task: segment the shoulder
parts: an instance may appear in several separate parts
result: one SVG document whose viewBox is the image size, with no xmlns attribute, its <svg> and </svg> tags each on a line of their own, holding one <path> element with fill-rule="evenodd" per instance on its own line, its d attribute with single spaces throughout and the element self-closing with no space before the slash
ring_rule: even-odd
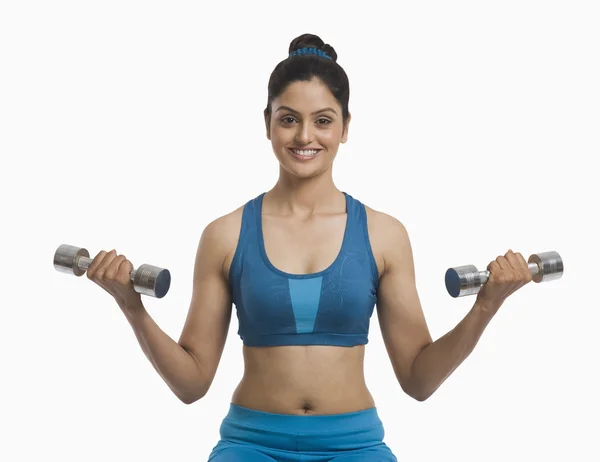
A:
<svg viewBox="0 0 600 462">
<path fill-rule="evenodd" d="M 369 232 L 371 230 L 382 238 L 387 241 L 397 239 L 398 237 L 407 235 L 407 231 L 403 223 L 398 219 L 385 212 L 376 210 L 366 205 L 365 208 L 369 225 Z"/>
<path fill-rule="evenodd" d="M 225 278 L 229 273 L 229 268 L 237 247 L 240 235 L 242 224 L 242 219 L 244 208 L 249 201 L 248 201 L 233 210 L 214 219 L 207 224 L 202 233 L 200 245 L 209 247 L 213 256 L 220 262 Z"/>
<path fill-rule="evenodd" d="M 235 209 L 214 219 L 206 225 L 203 231 L 203 236 L 217 244 L 224 244 L 237 236 L 236 235 L 240 232 L 244 204 Z"/>
<path fill-rule="evenodd" d="M 364 205 L 367 217 L 369 239 L 373 253 L 379 269 L 380 276 L 385 272 L 385 268 L 389 266 L 391 262 L 395 260 L 397 255 L 402 255 L 408 248 L 410 251 L 410 241 L 407 229 L 403 223 L 397 218 L 389 214 Z"/>
</svg>

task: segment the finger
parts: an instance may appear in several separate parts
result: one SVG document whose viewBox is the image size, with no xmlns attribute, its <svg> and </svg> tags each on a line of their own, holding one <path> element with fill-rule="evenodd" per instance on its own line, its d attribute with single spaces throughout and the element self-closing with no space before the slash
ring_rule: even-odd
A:
<svg viewBox="0 0 600 462">
<path fill-rule="evenodd" d="M 528 264 L 524 258 L 521 253 L 517 252 L 515 255 L 518 261 L 519 261 L 520 267 L 529 272 L 530 272 Z"/>
<path fill-rule="evenodd" d="M 104 277 L 105 280 L 115 280 L 118 273 L 119 267 L 124 260 L 126 259 L 124 255 L 116 255 L 106 270 Z"/>
<path fill-rule="evenodd" d="M 511 267 L 512 280 L 517 281 L 521 281 L 525 282 L 527 278 L 525 271 L 516 255 L 513 251 L 509 249 L 505 257 Z"/>
<path fill-rule="evenodd" d="M 127 285 L 131 280 L 131 273 L 134 268 L 132 263 L 128 259 L 124 259 L 121 263 L 119 267 L 117 277 L 116 275 L 116 280 L 122 284 Z"/>
<path fill-rule="evenodd" d="M 517 275 L 506 258 L 507 257 L 501 256 L 496 257 L 496 261 L 501 270 L 497 273 L 497 280 L 504 282 L 512 280 L 517 279 Z"/>
<path fill-rule="evenodd" d="M 116 251 L 117 250 L 113 249 L 105 255 L 95 274 L 95 280 L 103 280 L 105 276 L 105 273 L 108 268 L 116 256 Z"/>
<path fill-rule="evenodd" d="M 506 253 L 505 257 L 508 262 L 510 266 L 516 273 L 520 273 L 522 269 L 522 267 L 515 253 L 511 250 L 510 250 Z"/>
<path fill-rule="evenodd" d="M 521 253 L 517 252 L 516 256 L 519 262 L 525 273 L 526 278 L 527 282 L 533 281 L 533 277 L 529 268 L 528 264 L 524 258 Z"/>
<path fill-rule="evenodd" d="M 496 260 L 494 260 L 488 265 L 487 269 L 490 273 L 490 278 L 489 276 L 488 280 L 497 279 L 498 275 L 502 273 L 502 269 L 501 268 Z"/>
<path fill-rule="evenodd" d="M 102 250 L 95 256 L 92 262 L 88 268 L 86 272 L 86 274 L 89 279 L 93 279 L 94 276 L 97 270 L 100 266 L 107 253 L 106 251 Z"/>
<path fill-rule="evenodd" d="M 506 257 L 502 256 L 498 256 L 496 259 L 496 261 L 501 269 L 504 271 L 510 270 L 511 266 L 507 260 Z"/>
</svg>

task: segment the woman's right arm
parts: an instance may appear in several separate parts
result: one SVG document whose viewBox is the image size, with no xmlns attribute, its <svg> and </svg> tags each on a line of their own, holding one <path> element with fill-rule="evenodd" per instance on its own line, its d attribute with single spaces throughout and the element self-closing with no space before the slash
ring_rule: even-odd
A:
<svg viewBox="0 0 600 462">
<path fill-rule="evenodd" d="M 179 342 L 174 342 L 154 321 L 146 310 L 139 296 L 115 297 L 133 329 L 143 351 L 156 370 L 176 396 L 184 403 L 190 404 L 205 396 L 214 378 L 224 347 L 231 317 L 232 305 L 228 284 L 223 269 L 225 258 L 232 252 L 232 237 L 236 234 L 231 228 L 232 218 L 231 214 L 214 221 L 205 228 L 200 239 L 196 255 L 193 282 L 193 292 L 189 311 Z M 123 273 L 123 266 L 115 262 L 119 273 Z M 126 271 L 121 283 L 128 284 Z M 103 286 L 108 286 L 103 278 Z M 88 271 L 94 269 L 92 264 Z"/>
</svg>

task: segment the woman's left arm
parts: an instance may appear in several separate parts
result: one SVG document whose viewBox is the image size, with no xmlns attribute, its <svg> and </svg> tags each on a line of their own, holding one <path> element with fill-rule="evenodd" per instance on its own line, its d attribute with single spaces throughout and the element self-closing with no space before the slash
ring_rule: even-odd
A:
<svg viewBox="0 0 600 462">
<path fill-rule="evenodd" d="M 384 257 L 384 270 L 379 282 L 377 308 L 379 321 L 383 339 L 396 376 L 403 390 L 410 396 L 419 401 L 423 401 L 430 397 L 466 358 L 470 355 L 486 327 L 507 297 L 532 279 L 527 264 L 521 254 L 510 251 L 503 257 L 499 257 L 488 265 L 491 277 L 478 294 L 477 299 L 468 314 L 450 331 L 435 341 L 431 338 L 416 289 L 413 255 L 408 233 L 402 223 L 389 215 L 381 214 L 378 228 L 386 230 L 378 234 Z"/>
</svg>

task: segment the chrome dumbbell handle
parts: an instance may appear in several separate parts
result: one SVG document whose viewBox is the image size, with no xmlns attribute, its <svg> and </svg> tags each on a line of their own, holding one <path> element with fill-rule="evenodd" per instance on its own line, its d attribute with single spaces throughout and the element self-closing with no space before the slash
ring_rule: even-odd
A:
<svg viewBox="0 0 600 462">
<path fill-rule="evenodd" d="M 489 280 L 491 273 L 488 269 L 483 271 L 479 271 L 479 277 L 482 285 L 486 283 Z M 540 271 L 540 266 L 536 263 L 528 263 L 528 267 L 532 275 L 532 276 L 536 276 Z"/>
<path fill-rule="evenodd" d="M 137 293 L 159 298 L 164 297 L 169 290 L 171 278 L 169 270 L 147 264 L 141 264 L 137 269 L 133 269 L 130 274 L 130 278 Z M 54 257 L 54 266 L 57 271 L 68 273 L 77 276 L 83 275 L 89 268 L 94 259 L 89 258 L 89 253 L 86 249 L 64 244 L 56 250 Z"/>
</svg>

